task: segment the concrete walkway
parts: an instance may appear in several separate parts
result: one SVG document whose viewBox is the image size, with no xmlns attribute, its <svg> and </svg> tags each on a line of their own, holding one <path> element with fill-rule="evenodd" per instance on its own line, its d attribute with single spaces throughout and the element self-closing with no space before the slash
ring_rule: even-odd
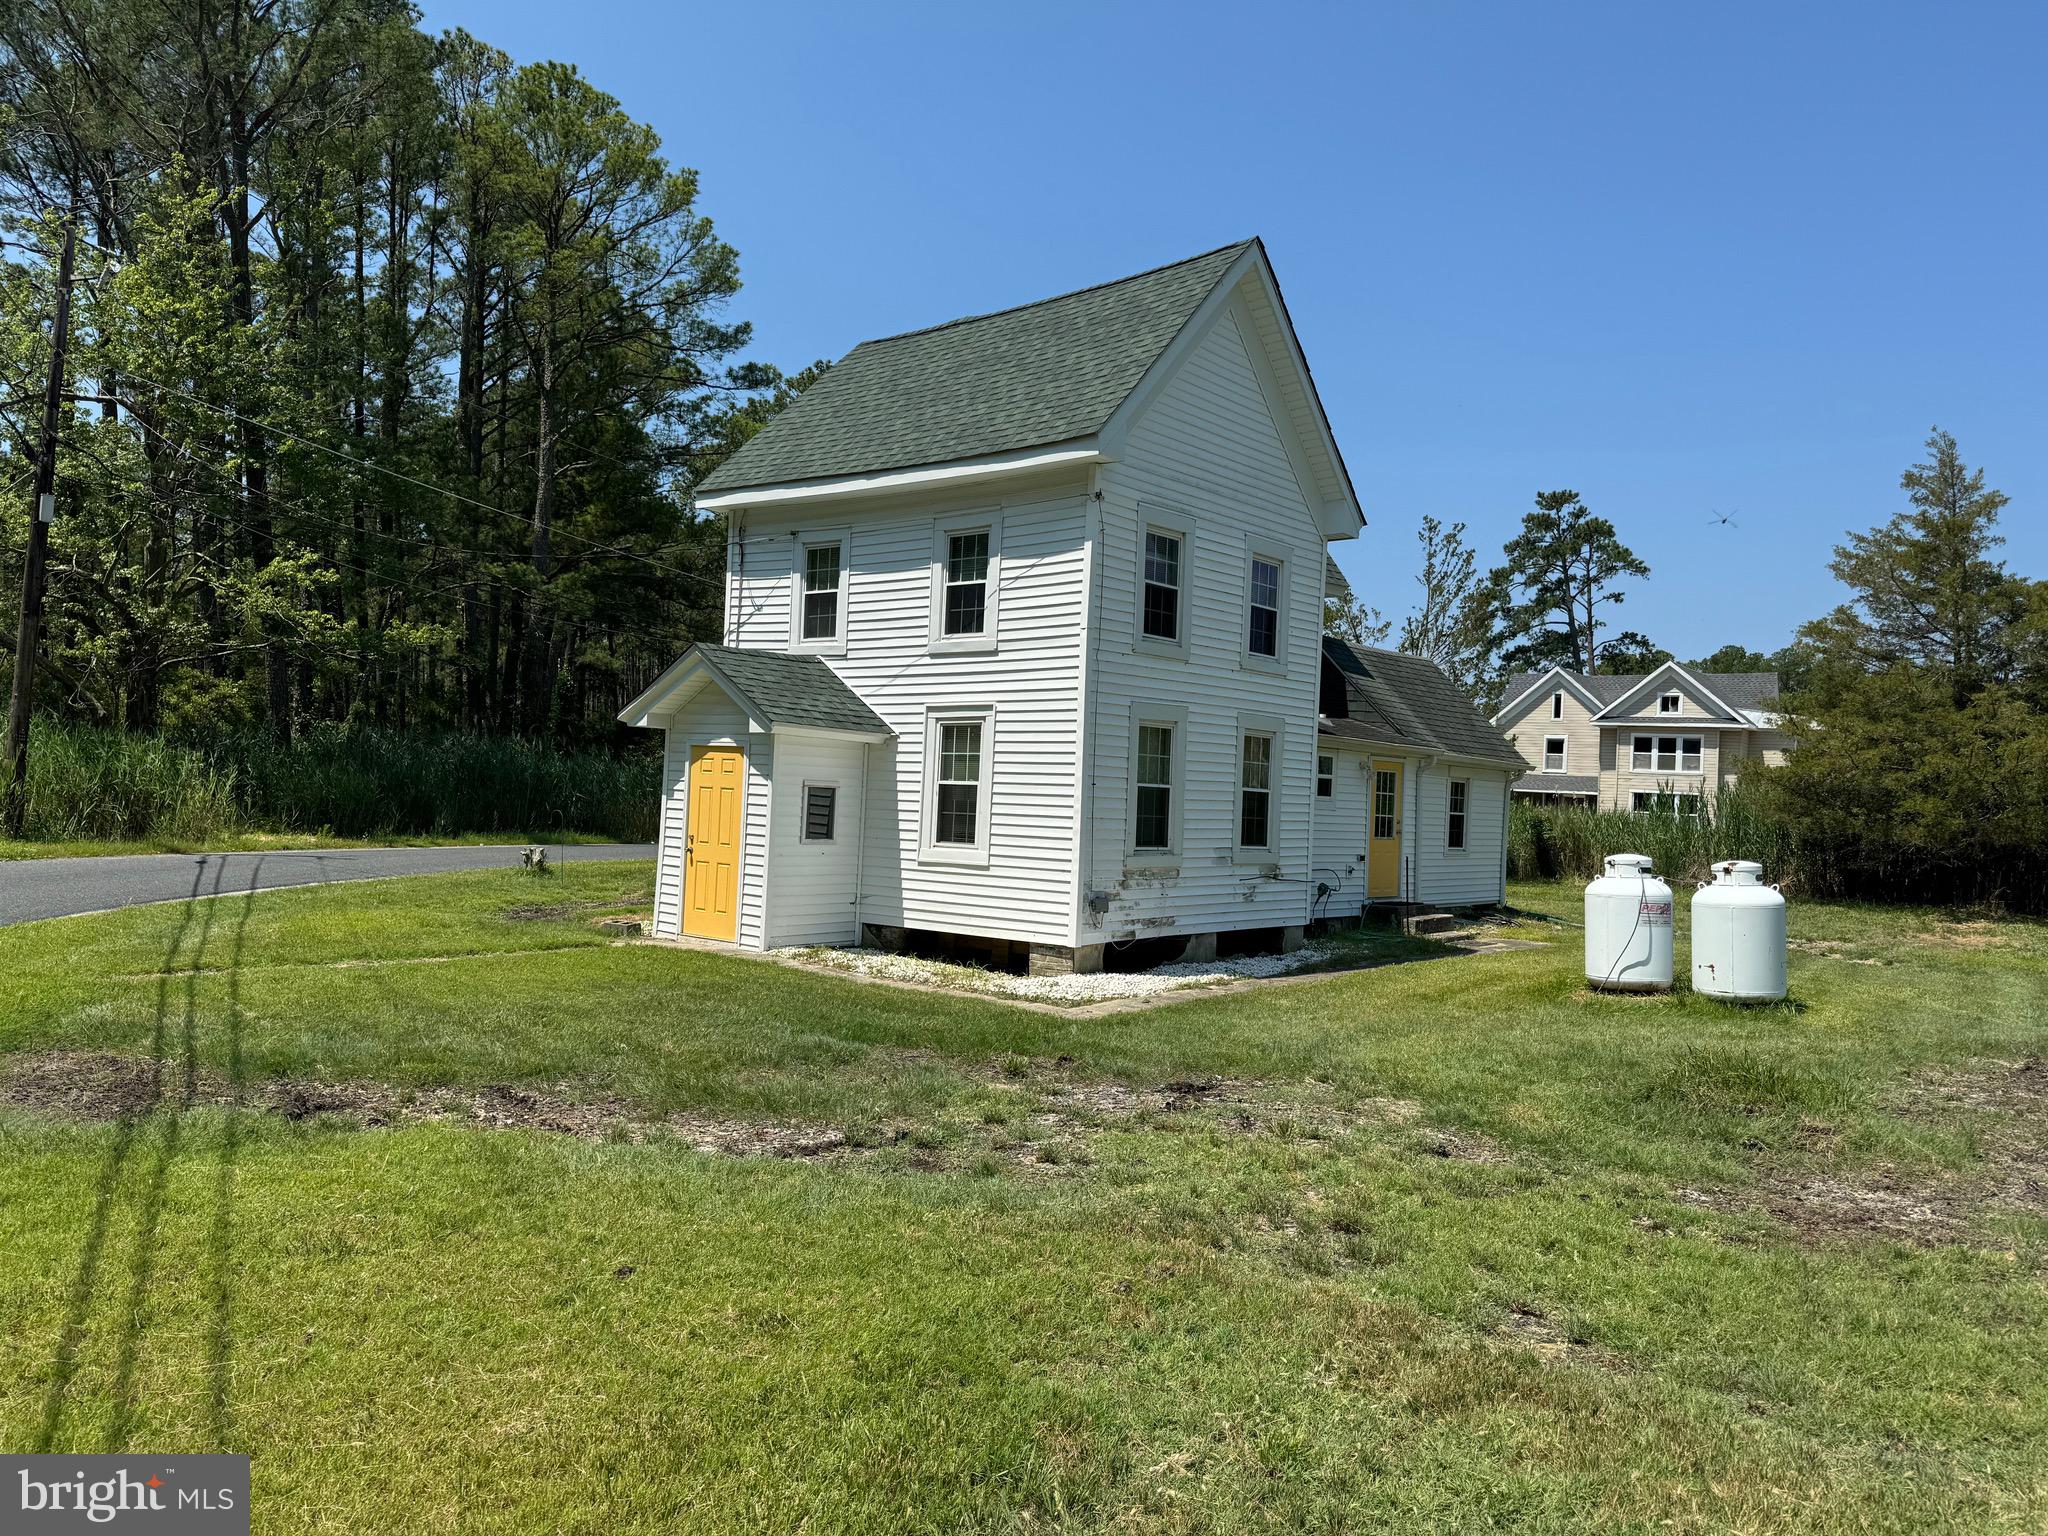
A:
<svg viewBox="0 0 2048 1536">
<path fill-rule="evenodd" d="M 367 848 L 66 858 L 45 860 L 0 861 L 0 926 L 210 895 L 518 865 L 523 844 L 429 848 Z M 640 860 L 654 858 L 653 844 L 547 845 L 550 859 L 557 862 Z"/>
</svg>

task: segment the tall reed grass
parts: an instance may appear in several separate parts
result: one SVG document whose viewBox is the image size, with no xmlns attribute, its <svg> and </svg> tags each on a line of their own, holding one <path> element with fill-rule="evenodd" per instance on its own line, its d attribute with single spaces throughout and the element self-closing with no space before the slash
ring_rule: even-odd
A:
<svg viewBox="0 0 2048 1536">
<path fill-rule="evenodd" d="M 650 752 L 564 750 L 517 739 L 463 735 L 417 736 L 390 730 L 315 726 L 284 748 L 254 732 L 183 744 L 103 728 L 38 721 L 29 773 L 26 836 L 33 841 L 165 839 L 200 840 L 238 830 L 317 832 L 339 837 L 481 833 L 574 832 L 640 842 L 653 838 L 657 815 L 658 759 Z"/>
<path fill-rule="evenodd" d="M 1592 879 L 1600 874 L 1604 857 L 1623 851 L 1650 855 L 1660 875 L 1673 880 L 1706 879 L 1713 863 L 1730 858 L 1754 859 L 1765 866 L 1767 880 L 1796 887 L 1811 887 L 1820 871 L 1805 867 L 1802 852 L 1788 827 L 1768 811 L 1759 794 L 1738 784 L 1725 788 L 1711 806 L 1696 818 L 1669 812 L 1598 811 L 1529 805 L 1518 799 L 1510 809 L 1509 866 L 1513 877 L 1537 879 Z"/>
</svg>

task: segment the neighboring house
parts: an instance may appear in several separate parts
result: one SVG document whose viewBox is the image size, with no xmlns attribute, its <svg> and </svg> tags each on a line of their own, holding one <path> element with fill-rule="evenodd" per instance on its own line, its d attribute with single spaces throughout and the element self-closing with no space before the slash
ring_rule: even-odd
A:
<svg viewBox="0 0 2048 1536">
<path fill-rule="evenodd" d="M 1320 628 L 1330 540 L 1355 538 L 1364 521 L 1261 243 L 1254 241 L 1039 303 L 861 344 L 698 487 L 698 503 L 730 521 L 723 646 L 695 645 L 620 716 L 667 734 L 654 931 L 736 941 L 743 948 L 900 941 L 913 930 L 1039 969 L 1099 968 L 1106 944 L 1174 937 L 1201 956 L 1224 934 L 1289 943 L 1315 914 L 1356 902 L 1355 878 L 1335 906 L 1317 900 L 1317 864 L 1354 862 L 1367 853 L 1363 766 L 1345 768 L 1319 798 L 1319 757 L 1399 760 L 1402 843 L 1390 889 L 1497 901 L 1500 882 L 1469 874 L 1498 864 L 1498 808 L 1475 770 L 1452 880 L 1433 869 L 1447 829 L 1424 824 L 1459 749 L 1410 726 L 1363 725 L 1348 700 L 1319 742 L 1327 669 Z"/>
<path fill-rule="evenodd" d="M 1492 721 L 1513 740 L 1530 770 L 1516 781 L 1513 792 L 1545 802 L 1582 804 L 1604 810 L 1642 811 L 1663 808 L 1694 815 L 1753 763 L 1781 764 L 1788 744 L 1776 714 L 1779 680 L 1771 673 L 1696 673 L 1669 661 L 1648 674 L 1627 676 L 1586 675 L 1561 668 L 1511 679 L 1505 691 L 1506 703 Z"/>
</svg>

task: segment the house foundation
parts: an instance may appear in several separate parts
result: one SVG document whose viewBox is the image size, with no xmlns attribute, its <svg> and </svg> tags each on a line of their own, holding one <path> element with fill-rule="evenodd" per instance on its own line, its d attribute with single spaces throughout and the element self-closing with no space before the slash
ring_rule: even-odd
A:
<svg viewBox="0 0 2048 1536">
<path fill-rule="evenodd" d="M 1098 943 L 1070 947 L 1066 946 L 1033 944 L 1029 947 L 1028 974 L 1035 976 L 1050 976 L 1076 974 L 1097 974 L 1103 970 L 1105 945 Z"/>
</svg>

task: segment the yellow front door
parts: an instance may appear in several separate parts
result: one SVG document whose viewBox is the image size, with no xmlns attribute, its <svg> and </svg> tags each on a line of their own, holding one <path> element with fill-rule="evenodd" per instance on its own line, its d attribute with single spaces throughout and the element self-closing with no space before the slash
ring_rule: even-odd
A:
<svg viewBox="0 0 2048 1536">
<path fill-rule="evenodd" d="M 1378 899 L 1398 897 L 1401 893 L 1402 815 L 1404 764 L 1397 760 L 1373 760 L 1368 801 L 1368 897 Z"/>
<path fill-rule="evenodd" d="M 744 767 L 743 753 L 738 747 L 700 746 L 691 748 L 688 784 L 688 807 L 684 875 L 683 932 L 689 936 L 728 941 L 736 938 Z"/>
</svg>

